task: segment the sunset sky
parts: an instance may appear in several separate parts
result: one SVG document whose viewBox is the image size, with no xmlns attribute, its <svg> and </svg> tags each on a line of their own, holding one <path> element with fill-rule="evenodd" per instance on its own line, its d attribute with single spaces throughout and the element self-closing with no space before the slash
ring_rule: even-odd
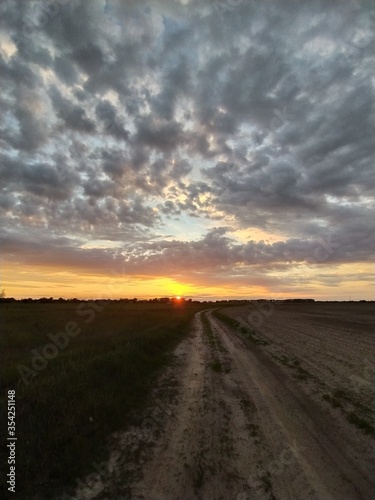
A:
<svg viewBox="0 0 375 500">
<path fill-rule="evenodd" d="M 374 219 L 374 34 L 375 14 L 372 2 L 216 0 L 127 1 L 113 0 L 56 0 L 43 8 L 42 2 L 1 1 L 0 6 L 0 72 L 1 286 L 8 297 L 60 297 L 97 298 L 183 296 L 202 299 L 307 297 L 332 300 L 373 299 Z"/>
</svg>

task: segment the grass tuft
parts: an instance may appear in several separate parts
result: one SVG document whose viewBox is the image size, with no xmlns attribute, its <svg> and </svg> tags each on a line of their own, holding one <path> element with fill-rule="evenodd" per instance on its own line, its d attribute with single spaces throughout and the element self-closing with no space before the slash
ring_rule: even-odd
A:
<svg viewBox="0 0 375 500">
<path fill-rule="evenodd" d="M 264 338 L 262 338 L 258 332 L 248 326 L 244 325 L 238 321 L 234 319 L 227 316 L 220 311 L 222 310 L 214 310 L 212 314 L 218 319 L 225 324 L 231 328 L 235 329 L 242 334 L 252 342 L 258 345 L 268 345 L 272 342 Z"/>
<path fill-rule="evenodd" d="M 375 427 L 367 420 L 357 415 L 356 413 L 352 412 L 347 417 L 348 421 L 353 424 L 358 428 L 362 430 L 367 434 L 372 436 L 375 437 Z"/>
</svg>

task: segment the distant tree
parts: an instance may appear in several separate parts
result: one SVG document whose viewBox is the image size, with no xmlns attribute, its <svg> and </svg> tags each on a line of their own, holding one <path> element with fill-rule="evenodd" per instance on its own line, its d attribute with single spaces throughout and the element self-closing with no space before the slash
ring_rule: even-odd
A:
<svg viewBox="0 0 375 500">
<path fill-rule="evenodd" d="M 53 297 L 48 297 L 50 298 L 45 297 L 41 297 L 43 298 L 38 299 L 38 302 L 43 303 L 49 303 L 54 301 Z"/>
<path fill-rule="evenodd" d="M 16 299 L 12 297 L 3 297 L 5 298 L 0 297 L 0 303 L 7 303 L 16 302 Z"/>
<path fill-rule="evenodd" d="M 159 301 L 161 303 L 170 303 L 170 300 L 172 300 L 168 297 L 162 297 L 164 298 L 160 298 Z"/>
<path fill-rule="evenodd" d="M 5 291 L 3 288 L 0 293 L 0 298 L 2 299 L 6 297 Z"/>
</svg>

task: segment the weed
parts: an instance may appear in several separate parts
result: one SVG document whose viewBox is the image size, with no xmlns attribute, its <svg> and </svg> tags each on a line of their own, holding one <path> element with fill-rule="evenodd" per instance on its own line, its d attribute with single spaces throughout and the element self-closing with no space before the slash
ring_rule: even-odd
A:
<svg viewBox="0 0 375 500">
<path fill-rule="evenodd" d="M 353 424 L 357 427 L 362 430 L 367 434 L 371 435 L 375 438 L 375 427 L 367 420 L 363 418 L 358 416 L 356 413 L 352 412 L 347 416 L 348 421 Z"/>
<path fill-rule="evenodd" d="M 194 471 L 194 473 L 193 482 L 195 491 L 198 491 L 203 486 L 204 480 L 204 471 L 202 465 L 198 459 L 198 462 Z"/>
<path fill-rule="evenodd" d="M 261 337 L 259 333 L 249 327 L 244 325 L 238 321 L 231 318 L 220 312 L 222 310 L 215 310 L 212 314 L 218 319 L 225 324 L 231 328 L 235 329 L 255 344 L 260 345 L 268 345 L 272 342 L 266 339 Z"/>
<path fill-rule="evenodd" d="M 329 394 L 323 394 L 322 398 L 329 403 L 335 408 L 340 408 L 346 416 L 347 420 L 365 433 L 374 436 L 375 434 L 375 428 L 369 419 L 371 412 L 368 408 L 357 401 L 349 392 L 342 389 L 336 389 L 333 394 L 333 396 Z M 354 408 L 355 408 L 355 411 L 349 411 Z"/>
<path fill-rule="evenodd" d="M 210 364 L 211 368 L 214 372 L 221 372 L 223 371 L 221 363 L 217 360 L 216 360 Z"/>
<path fill-rule="evenodd" d="M 248 423 L 247 426 L 246 426 L 249 432 L 250 436 L 255 437 L 259 436 L 259 428 L 256 424 L 250 423 Z"/>
<path fill-rule="evenodd" d="M 300 361 L 296 358 L 290 358 L 285 355 L 277 356 L 279 355 L 272 354 L 273 358 L 275 359 L 285 366 L 289 367 L 290 368 L 295 371 L 295 377 L 301 380 L 307 380 L 315 377 L 300 365 Z"/>
<path fill-rule="evenodd" d="M 334 408 L 342 407 L 341 403 L 340 402 L 337 398 L 330 396 L 332 395 L 327 394 L 323 394 L 322 398 L 326 401 L 330 403 Z"/>
<path fill-rule="evenodd" d="M 272 485 L 270 475 L 271 474 L 267 471 L 266 473 L 261 476 L 261 480 L 262 480 L 265 492 L 267 493 L 272 491 Z"/>
</svg>

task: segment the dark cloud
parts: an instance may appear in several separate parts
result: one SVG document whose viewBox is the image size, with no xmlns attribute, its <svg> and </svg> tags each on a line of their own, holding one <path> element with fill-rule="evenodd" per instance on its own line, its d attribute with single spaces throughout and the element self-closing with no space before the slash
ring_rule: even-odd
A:
<svg viewBox="0 0 375 500">
<path fill-rule="evenodd" d="M 87 117 L 85 109 L 78 105 L 63 97 L 59 91 L 54 86 L 51 90 L 50 95 L 53 105 L 56 111 L 56 115 L 64 121 L 66 127 L 75 131 L 89 133 L 94 131 L 95 127 L 95 123 Z"/>
<path fill-rule="evenodd" d="M 161 122 L 157 122 L 153 121 L 151 116 L 148 116 L 139 121 L 137 133 L 135 139 L 137 147 L 150 147 L 164 152 L 168 152 L 178 147 L 184 140 L 181 124 L 175 121 Z"/>
<path fill-rule="evenodd" d="M 116 115 L 116 109 L 109 101 L 103 100 L 96 105 L 95 112 L 97 116 L 103 123 L 103 128 L 105 132 L 111 134 L 115 137 L 119 139 L 128 139 L 129 133 L 119 121 Z"/>
<path fill-rule="evenodd" d="M 2 180 L 12 192 L 19 192 L 22 196 L 22 192 L 28 192 L 38 196 L 55 199 L 64 199 L 70 196 L 76 183 L 79 179 L 78 175 L 65 166 L 60 165 L 59 169 L 54 165 L 43 163 L 25 163 L 2 155 L 0 168 Z"/>
<path fill-rule="evenodd" d="M 168 120 L 172 120 L 174 117 L 177 100 L 191 91 L 191 78 L 192 68 L 190 68 L 186 57 L 183 53 L 176 64 L 172 68 L 167 68 L 164 72 L 161 91 L 158 95 L 151 99 L 151 103 L 154 111 L 163 119 Z"/>
</svg>

